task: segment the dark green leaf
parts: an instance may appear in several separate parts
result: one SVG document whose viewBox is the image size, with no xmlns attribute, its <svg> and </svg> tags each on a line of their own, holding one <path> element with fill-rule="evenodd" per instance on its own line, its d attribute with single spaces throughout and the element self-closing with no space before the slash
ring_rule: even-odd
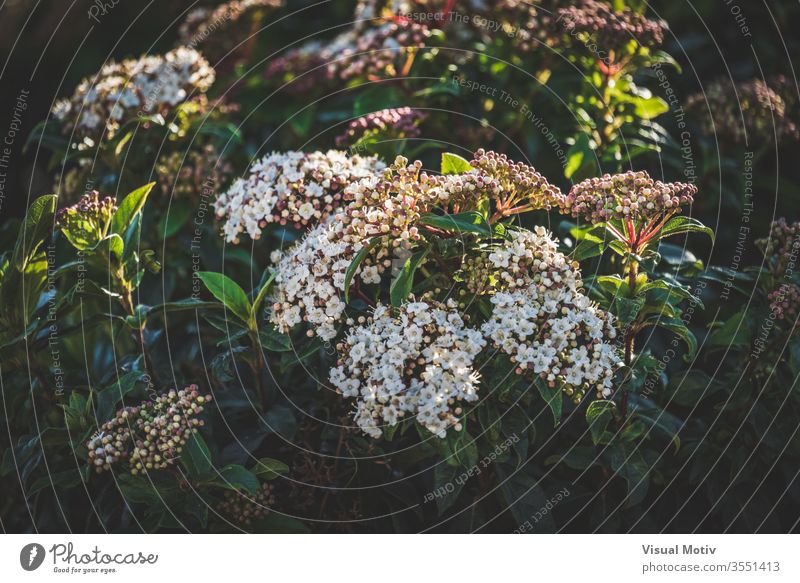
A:
<svg viewBox="0 0 800 583">
<path fill-rule="evenodd" d="M 225 488 L 238 491 L 244 491 L 250 494 L 256 494 L 259 487 L 259 480 L 254 474 L 241 465 L 235 464 L 231 464 L 221 469 L 218 476 L 215 478 L 214 483 Z"/>
<path fill-rule="evenodd" d="M 112 385 L 99 392 L 97 407 L 97 414 L 98 422 L 102 423 L 111 417 L 118 403 L 128 394 L 136 388 L 137 383 L 145 377 L 146 373 L 139 371 L 133 371 L 123 375 Z"/>
<path fill-rule="evenodd" d="M 213 466 L 210 451 L 205 441 L 199 433 L 194 433 L 188 438 L 181 455 L 181 462 L 185 468 L 190 478 L 197 480 L 206 479 L 212 475 Z"/>
<path fill-rule="evenodd" d="M 182 227 L 186 224 L 192 214 L 193 210 L 192 206 L 186 202 L 182 201 L 177 201 L 172 203 L 161 219 L 158 224 L 158 229 L 162 239 L 166 239 L 178 233 Z"/>
<path fill-rule="evenodd" d="M 563 406 L 563 398 L 561 388 L 557 385 L 553 387 L 549 387 L 547 382 L 537 377 L 535 384 L 540 394 L 548 406 L 550 408 L 554 418 L 555 425 L 559 424 L 561 418 Z"/>
<path fill-rule="evenodd" d="M 576 261 L 580 261 L 601 255 L 603 251 L 603 242 L 599 240 L 584 238 L 578 244 L 572 253 L 572 258 Z"/>
<path fill-rule="evenodd" d="M 396 307 L 400 306 L 410 294 L 413 288 L 414 278 L 415 273 L 419 265 L 423 262 L 430 251 L 430 248 L 424 248 L 411 256 L 405 263 L 401 271 L 391 284 L 390 293 L 391 304 Z"/>
<path fill-rule="evenodd" d="M 609 424 L 616 414 L 616 406 L 613 401 L 601 400 L 594 400 L 588 407 L 586 413 L 586 419 L 589 424 L 592 438 L 595 445 L 602 444 L 608 444 L 613 437 L 613 433 L 606 430 Z"/>
<path fill-rule="evenodd" d="M 426 214 L 421 217 L 419 223 L 428 225 L 449 231 L 475 233 L 489 236 L 493 234 L 493 230 L 486 220 L 484 216 L 476 211 L 468 211 L 470 212 L 448 215 L 444 215 Z"/>
<path fill-rule="evenodd" d="M 344 284 L 345 298 L 345 302 L 349 302 L 349 292 L 352 281 L 360 265 L 371 251 L 373 249 L 384 239 L 381 237 L 375 237 L 365 246 L 360 249 L 346 270 Z"/>
<path fill-rule="evenodd" d="M 211 272 L 197 272 L 197 274 L 212 294 L 220 301 L 235 315 L 244 322 L 249 322 L 251 311 L 251 306 L 246 294 L 239 285 L 230 278 L 221 273 Z"/>
<path fill-rule="evenodd" d="M 270 480 L 289 472 L 289 467 L 281 461 L 266 457 L 258 460 L 253 468 L 255 475 L 263 480 Z"/>
<path fill-rule="evenodd" d="M 39 246 L 52 230 L 57 196 L 52 194 L 42 196 L 36 199 L 28 210 L 25 219 L 20 226 L 12 257 L 12 263 L 21 273 L 26 268 L 28 261 L 32 258 Z"/>
<path fill-rule="evenodd" d="M 714 241 L 714 234 L 712 230 L 704 225 L 699 221 L 691 217 L 679 216 L 669 220 L 660 232 L 660 237 L 664 238 L 675 235 L 693 232 L 699 232 L 707 234 Z"/>
</svg>

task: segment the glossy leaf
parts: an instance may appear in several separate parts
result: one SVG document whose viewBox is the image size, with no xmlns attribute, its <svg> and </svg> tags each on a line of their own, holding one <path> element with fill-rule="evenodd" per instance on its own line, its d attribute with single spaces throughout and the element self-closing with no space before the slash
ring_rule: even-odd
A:
<svg viewBox="0 0 800 583">
<path fill-rule="evenodd" d="M 441 174 L 462 174 L 473 170 L 473 168 L 467 160 L 460 156 L 450 153 L 443 153 L 441 161 Z"/>
<path fill-rule="evenodd" d="M 390 293 L 391 304 L 396 307 L 400 306 L 410 294 L 413 288 L 414 277 L 417 269 L 424 261 L 430 251 L 430 248 L 425 248 L 412 255 L 405 263 L 401 271 L 391 284 Z"/>
<path fill-rule="evenodd" d="M 212 294 L 235 315 L 241 320 L 245 322 L 249 321 L 251 310 L 251 306 L 246 294 L 239 285 L 230 278 L 221 273 L 211 272 L 197 272 L 198 276 Z"/>
</svg>

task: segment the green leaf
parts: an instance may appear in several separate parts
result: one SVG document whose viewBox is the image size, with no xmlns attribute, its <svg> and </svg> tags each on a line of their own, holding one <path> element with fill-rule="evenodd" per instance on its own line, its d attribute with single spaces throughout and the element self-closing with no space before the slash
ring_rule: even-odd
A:
<svg viewBox="0 0 800 583">
<path fill-rule="evenodd" d="M 653 280 L 645 284 L 637 289 L 638 294 L 644 294 L 653 289 L 659 289 L 666 290 L 669 296 L 674 296 L 678 298 L 685 299 L 695 303 L 702 309 L 703 304 L 699 297 L 695 296 L 688 287 L 683 285 L 669 275 L 662 275 L 662 279 Z"/>
<path fill-rule="evenodd" d="M 72 468 L 40 477 L 34 481 L 24 494 L 29 498 L 38 492 L 46 488 L 51 487 L 59 489 L 73 488 L 85 482 L 88 478 L 88 474 L 89 466 L 84 466 L 79 470 L 76 468 Z"/>
<path fill-rule="evenodd" d="M 567 160 L 564 170 L 565 177 L 571 180 L 580 180 L 596 174 L 597 168 L 597 162 L 595 153 L 591 146 L 588 135 L 582 133 L 577 138 L 575 142 L 568 150 L 566 156 Z"/>
<path fill-rule="evenodd" d="M 93 247 L 86 250 L 86 254 L 97 255 L 112 255 L 112 254 L 118 258 L 122 257 L 124 249 L 124 243 L 122 237 L 117 234 L 114 233 L 110 234 L 100 241 Z"/>
<path fill-rule="evenodd" d="M 462 174 L 470 171 L 474 169 L 467 160 L 460 156 L 450 153 L 443 153 L 441 161 L 441 173 L 446 175 L 449 174 Z"/>
<path fill-rule="evenodd" d="M 592 438 L 595 445 L 602 444 L 608 444 L 613 437 L 613 433 L 607 431 L 608 424 L 614 417 L 616 413 L 616 405 L 613 401 L 601 400 L 592 401 L 586 411 L 586 418 L 589 425 Z"/>
<path fill-rule="evenodd" d="M 665 390 L 664 401 L 667 405 L 677 405 L 687 407 L 694 407 L 703 400 L 713 395 L 724 388 L 723 384 L 713 379 L 704 372 L 696 370 L 690 370 L 683 374 L 678 374 L 671 378 Z"/>
<path fill-rule="evenodd" d="M 496 464 L 496 470 L 501 483 L 500 490 L 503 500 L 504 506 L 510 510 L 519 527 L 524 527 L 526 532 L 555 532 L 556 525 L 551 509 L 569 494 L 566 489 L 549 498 L 541 485 L 542 480 L 530 472 L 525 472 L 524 469 L 516 470 L 506 464 Z"/>
<path fill-rule="evenodd" d="M 750 347 L 751 343 L 751 330 L 744 309 L 732 315 L 721 327 L 715 329 L 709 336 L 709 345 L 716 347 Z"/>
<path fill-rule="evenodd" d="M 192 214 L 193 210 L 191 205 L 184 201 L 176 201 L 170 205 L 169 209 L 165 212 L 158 224 L 159 233 L 162 239 L 166 239 L 178 233 L 182 227 L 186 224 Z"/>
<path fill-rule="evenodd" d="M 643 306 L 645 302 L 644 298 L 631 299 L 619 296 L 615 296 L 612 306 L 612 311 L 619 321 L 620 327 L 625 327 L 635 320 Z"/>
<path fill-rule="evenodd" d="M 273 405 L 263 416 L 261 424 L 262 428 L 271 433 L 276 433 L 291 441 L 294 437 L 297 430 L 297 422 L 294 415 L 294 412 L 288 405 Z"/>
<path fill-rule="evenodd" d="M 405 263 L 401 271 L 391 285 L 390 294 L 391 304 L 396 307 L 399 307 L 412 291 L 414 276 L 419 265 L 423 262 L 430 251 L 430 248 L 425 248 L 412 255 Z"/>
<path fill-rule="evenodd" d="M 97 417 L 99 422 L 103 422 L 111 417 L 117 405 L 124 397 L 135 389 L 138 382 L 142 380 L 146 374 L 142 371 L 133 371 L 123 375 L 112 385 L 99 392 L 97 404 Z"/>
<path fill-rule="evenodd" d="M 84 251 L 97 245 L 99 234 L 90 221 L 84 219 L 76 213 L 68 222 L 61 227 L 61 232 L 65 237 L 69 243 L 79 251 Z"/>
<path fill-rule="evenodd" d="M 120 474 L 117 479 L 118 486 L 125 501 L 131 503 L 145 503 L 158 506 L 161 499 L 161 494 L 158 488 L 147 479 L 127 474 Z"/>
<path fill-rule="evenodd" d="M 383 240 L 383 237 L 375 237 L 368 244 L 360 249 L 349 266 L 345 274 L 344 286 L 345 302 L 349 302 L 349 292 L 352 281 L 360 265 L 370 252 L 373 249 Z"/>
<path fill-rule="evenodd" d="M 682 68 L 672 55 L 671 55 L 665 51 L 660 50 L 652 52 L 650 56 L 650 66 L 657 64 L 672 66 L 678 74 L 682 74 Z"/>
<path fill-rule="evenodd" d="M 659 234 L 660 238 L 664 238 L 675 235 L 695 232 L 706 233 L 714 242 L 714 234 L 713 230 L 706 226 L 696 219 L 691 217 L 677 216 L 668 221 Z"/>
<path fill-rule="evenodd" d="M 694 358 L 697 350 L 697 341 L 694 335 L 683 322 L 682 320 L 661 318 L 658 321 L 657 325 L 670 331 L 678 335 L 686 343 L 689 350 L 683 359 L 687 362 Z"/>
<path fill-rule="evenodd" d="M 561 418 L 563 406 L 563 398 L 561 388 L 557 385 L 552 388 L 548 386 L 548 383 L 537 377 L 535 384 L 540 394 L 551 410 L 554 418 L 554 425 L 558 425 Z"/>
<path fill-rule="evenodd" d="M 463 471 L 463 467 L 459 464 L 453 465 L 443 462 L 436 464 L 434 471 L 434 487 L 432 493 L 435 497 L 438 515 L 440 516 L 450 508 L 456 502 L 465 482 L 464 480 L 458 479 Z"/>
<path fill-rule="evenodd" d="M 449 231 L 476 233 L 489 236 L 493 234 L 493 230 L 482 214 L 476 211 L 471 211 L 462 213 L 445 215 L 426 214 L 421 217 L 419 223 L 432 226 Z"/>
<path fill-rule="evenodd" d="M 262 302 L 268 291 L 271 284 L 274 280 L 277 275 L 277 271 L 272 271 L 268 277 L 261 287 L 256 297 L 253 302 L 252 310 L 253 318 L 256 319 L 257 317 L 257 313 Z"/>
<path fill-rule="evenodd" d="M 12 257 L 12 263 L 20 272 L 24 271 L 28 261 L 32 258 L 39 246 L 53 228 L 53 222 L 57 197 L 52 194 L 42 196 L 36 199 L 26 213 L 25 219 L 20 226 Z"/>
<path fill-rule="evenodd" d="M 665 410 L 661 408 L 652 401 L 640 395 L 632 395 L 630 399 L 630 411 L 631 417 L 641 420 L 648 427 L 652 429 L 649 433 L 660 432 L 666 435 L 674 446 L 676 453 L 679 450 L 681 442 L 679 434 L 684 426 L 684 422 L 679 418 Z"/>
<path fill-rule="evenodd" d="M 196 273 L 211 293 L 220 301 L 235 315 L 244 322 L 249 322 L 251 311 L 251 305 L 246 294 L 240 286 L 230 278 L 221 273 L 201 271 Z"/>
<path fill-rule="evenodd" d="M 256 463 L 253 469 L 254 474 L 258 477 L 264 480 L 270 480 L 289 472 L 289 466 L 280 461 L 270 458 L 261 458 Z"/>
<path fill-rule="evenodd" d="M 641 450 L 634 444 L 628 444 L 618 441 L 611 451 L 611 465 L 615 472 L 626 481 L 628 489 L 628 496 L 625 504 L 626 508 L 638 504 L 646 497 L 649 487 L 649 477 L 650 467 L 642 455 Z"/>
<path fill-rule="evenodd" d="M 112 219 L 111 226 L 111 232 L 122 236 L 128 229 L 134 218 L 142 209 L 149 194 L 156 183 L 152 182 L 133 191 L 126 196 L 120 204 Z"/>
<path fill-rule="evenodd" d="M 235 464 L 231 464 L 221 469 L 214 483 L 225 488 L 238 491 L 242 490 L 251 494 L 256 494 L 259 487 L 259 480 L 254 474 L 241 465 Z"/>
<path fill-rule="evenodd" d="M 660 97 L 654 96 L 647 98 L 635 98 L 633 102 L 635 109 L 635 115 L 640 118 L 647 120 L 652 119 L 668 111 L 669 111 L 669 105 Z"/>
<path fill-rule="evenodd" d="M 293 350 L 290 337 L 281 333 L 275 329 L 270 327 L 268 327 L 259 331 L 259 341 L 262 349 L 273 352 L 288 352 Z"/>
<path fill-rule="evenodd" d="M 210 451 L 205 441 L 199 433 L 193 433 L 187 440 L 181 455 L 181 462 L 190 477 L 197 480 L 206 479 L 212 475 L 213 466 Z"/>
<path fill-rule="evenodd" d="M 601 255 L 603 252 L 603 242 L 601 241 L 589 238 L 583 238 L 578 244 L 572 253 L 572 259 L 576 261 L 580 261 Z"/>
</svg>

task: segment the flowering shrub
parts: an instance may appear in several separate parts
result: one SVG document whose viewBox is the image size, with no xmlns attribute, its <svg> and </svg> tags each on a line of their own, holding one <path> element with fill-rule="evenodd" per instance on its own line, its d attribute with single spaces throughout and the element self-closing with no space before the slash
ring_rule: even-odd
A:
<svg viewBox="0 0 800 583">
<path fill-rule="evenodd" d="M 772 163 L 797 137 L 797 89 L 771 59 L 767 78 L 697 84 L 720 71 L 685 66 L 685 53 L 705 49 L 675 44 L 687 25 L 668 7 L 658 17 L 640 1 L 368 1 L 301 7 L 277 0 L 238 0 L 193 8 L 165 41 L 172 51 L 85 67 L 76 88 L 32 132 L 35 185 L 53 179 L 52 194 L 31 198 L 23 219 L 0 225 L 0 359 L 5 427 L 0 482 L 10 501 L 1 508 L 4 528 L 31 531 L 377 532 L 789 530 L 795 528 L 796 419 L 800 406 L 795 384 L 800 371 L 800 228 L 793 175 Z M 541 509 L 560 491 L 558 507 Z"/>
</svg>

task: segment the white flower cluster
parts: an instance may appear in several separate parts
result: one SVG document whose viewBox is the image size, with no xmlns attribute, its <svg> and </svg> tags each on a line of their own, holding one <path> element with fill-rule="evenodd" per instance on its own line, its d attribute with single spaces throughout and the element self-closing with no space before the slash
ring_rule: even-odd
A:
<svg viewBox="0 0 800 583">
<path fill-rule="evenodd" d="M 567 395 L 578 403 L 590 388 L 596 391 L 598 398 L 607 397 L 611 392 L 613 374 L 620 362 L 617 348 L 611 343 L 616 335 L 611 315 L 596 306 L 581 291 L 580 273 L 564 256 L 551 248 L 547 254 L 549 258 L 536 259 L 532 262 L 530 284 L 524 287 L 518 286 L 496 293 L 491 300 L 494 305 L 492 316 L 482 325 L 482 332 L 500 350 L 510 356 L 519 374 L 530 371 L 551 387 L 562 386 Z"/>
<path fill-rule="evenodd" d="M 344 315 L 345 305 L 342 299 L 346 271 L 358 252 L 377 237 L 384 237 L 360 264 L 355 272 L 354 282 L 369 284 L 380 283 L 382 273 L 391 267 L 393 257 L 399 257 L 420 238 L 417 224 L 421 213 L 428 211 L 434 203 L 440 203 L 447 190 L 440 188 L 440 180 L 421 172 L 421 162 L 408 165 L 406 158 L 398 157 L 394 164 L 377 175 L 369 176 L 344 188 L 344 198 L 350 203 L 323 224 L 315 228 L 299 243 L 277 260 L 276 292 L 271 320 L 283 333 L 304 321 L 310 324 L 309 335 L 316 334 L 325 341 L 335 337 L 337 325 Z"/>
<path fill-rule="evenodd" d="M 240 234 L 245 232 L 254 239 L 258 239 L 263 228 L 272 223 L 302 228 L 323 221 L 341 204 L 343 189 L 348 185 L 382 170 L 386 166 L 375 157 L 349 156 L 344 152 L 335 150 L 306 153 L 295 151 L 270 153 L 252 165 L 247 177 L 237 179 L 228 190 L 215 201 L 216 214 L 220 218 L 227 218 L 222 232 L 228 242 L 238 243 Z"/>
<path fill-rule="evenodd" d="M 349 266 L 365 243 L 357 241 L 351 242 L 345 236 L 342 212 L 309 231 L 308 235 L 279 259 L 275 281 L 276 289 L 270 321 L 282 332 L 286 333 L 292 328 L 303 321 L 312 325 L 308 335 L 317 335 L 324 340 L 331 340 L 337 335 L 336 327 L 344 315 L 345 305 L 343 300 L 345 275 Z M 359 265 L 356 274 L 363 283 L 379 283 L 381 272 L 392 264 L 389 260 L 384 264 L 381 260 L 389 254 L 384 247 Z"/>
<path fill-rule="evenodd" d="M 578 267 L 577 263 L 569 260 L 565 255 L 558 251 L 557 243 L 544 227 L 536 226 L 533 231 L 519 230 L 510 232 L 512 238 L 490 246 L 485 253 L 465 260 L 464 278 L 472 293 L 489 294 L 537 285 L 543 281 L 566 282 L 575 287 Z"/>
<path fill-rule="evenodd" d="M 365 325 L 352 328 L 337 349 L 345 355 L 331 372 L 331 382 L 346 397 L 357 399 L 354 420 L 363 431 L 374 438 L 381 437 L 381 425 L 394 426 L 407 415 L 412 415 L 424 427 L 443 439 L 451 426 L 457 431 L 463 429 L 458 417 L 462 412 L 461 403 L 476 401 L 479 375 L 474 366 L 475 359 L 487 343 L 478 330 L 468 328 L 453 302 L 446 304 L 412 302 L 395 309 L 380 304 Z"/>
<path fill-rule="evenodd" d="M 179 47 L 162 56 L 156 55 L 147 55 L 137 59 L 127 59 L 121 62 L 110 61 L 94 76 L 85 79 L 79 84 L 71 98 L 57 102 L 52 112 L 59 121 L 73 123 L 77 134 L 89 148 L 105 131 L 110 139 L 120 126 L 141 116 L 154 115 L 166 116 L 173 107 L 195 96 L 204 94 L 214 82 L 215 71 L 198 51 L 185 47 Z"/>
</svg>

